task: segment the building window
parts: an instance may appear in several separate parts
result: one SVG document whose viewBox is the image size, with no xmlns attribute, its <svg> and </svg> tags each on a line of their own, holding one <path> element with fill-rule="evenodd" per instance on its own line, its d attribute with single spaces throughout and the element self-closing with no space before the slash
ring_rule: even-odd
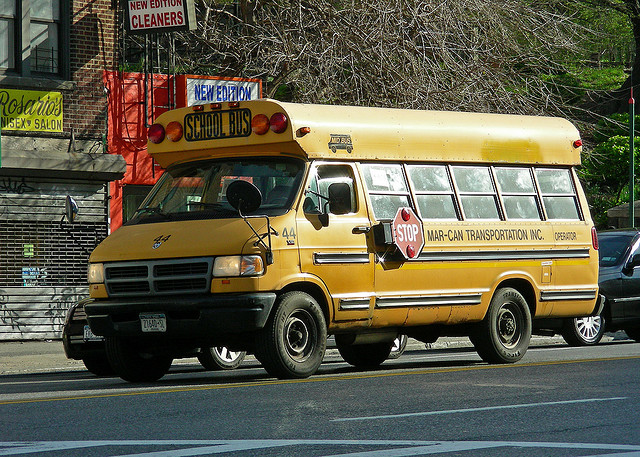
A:
<svg viewBox="0 0 640 457">
<path fill-rule="evenodd" d="M 16 5 L 14 0 L 0 0 L 0 70 L 11 70 L 15 69 L 15 63 L 16 43 L 15 39 Z"/>
<path fill-rule="evenodd" d="M 0 0 L 0 71 L 7 73 L 16 73 L 20 76 L 56 76 L 68 79 L 68 54 L 60 51 L 68 47 L 69 39 L 69 27 L 70 15 L 68 2 L 60 0 Z"/>
<path fill-rule="evenodd" d="M 32 64 L 32 71 L 36 72 L 53 73 L 58 73 L 59 63 L 59 41 L 60 19 L 60 7 L 59 0 L 31 0 L 30 40 L 30 44 Z"/>
</svg>

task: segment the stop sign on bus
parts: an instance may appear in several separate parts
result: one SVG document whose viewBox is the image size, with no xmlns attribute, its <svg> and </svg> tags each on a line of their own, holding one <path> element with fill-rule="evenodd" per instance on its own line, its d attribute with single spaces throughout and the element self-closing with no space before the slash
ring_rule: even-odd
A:
<svg viewBox="0 0 640 457">
<path fill-rule="evenodd" d="M 407 207 L 399 208 L 392 222 L 392 227 L 394 243 L 398 249 L 406 259 L 414 259 L 418 257 L 424 245 L 424 234 L 422 222 L 411 208 Z"/>
</svg>

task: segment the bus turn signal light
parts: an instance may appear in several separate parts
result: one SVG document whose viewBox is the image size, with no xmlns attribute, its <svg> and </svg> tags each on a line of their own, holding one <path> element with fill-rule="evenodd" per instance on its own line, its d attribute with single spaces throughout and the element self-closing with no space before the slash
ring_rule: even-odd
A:
<svg viewBox="0 0 640 457">
<path fill-rule="evenodd" d="M 170 139 L 173 142 L 177 142 L 182 138 L 183 132 L 182 125 L 176 121 L 172 121 L 167 125 L 166 130 L 166 137 Z"/>
<path fill-rule="evenodd" d="M 257 114 L 259 115 L 254 116 L 252 120 L 251 125 L 252 131 L 258 135 L 263 135 L 267 133 L 269 129 L 269 120 L 266 115 L 262 114 Z"/>
</svg>

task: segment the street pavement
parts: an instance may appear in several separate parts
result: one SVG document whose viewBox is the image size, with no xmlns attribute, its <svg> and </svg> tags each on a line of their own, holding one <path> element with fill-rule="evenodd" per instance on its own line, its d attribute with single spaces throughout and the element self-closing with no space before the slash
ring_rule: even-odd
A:
<svg viewBox="0 0 640 457">
<path fill-rule="evenodd" d="M 85 370 L 83 362 L 79 360 L 66 359 L 61 340 L 30 340 L 28 341 L 0 341 L 0 375 L 52 372 L 62 371 Z M 466 338 L 441 337 L 437 342 L 427 345 L 431 349 L 442 349 L 458 347 L 471 347 L 470 341 Z M 532 336 L 531 346 L 552 345 L 561 345 L 566 344 L 560 336 Z M 624 332 L 606 333 L 602 342 L 627 339 Z M 425 350 L 425 344 L 410 338 L 406 350 Z M 175 363 L 198 363 L 196 359 L 183 359 Z M 328 349 L 328 355 L 337 355 L 337 349 Z"/>
</svg>

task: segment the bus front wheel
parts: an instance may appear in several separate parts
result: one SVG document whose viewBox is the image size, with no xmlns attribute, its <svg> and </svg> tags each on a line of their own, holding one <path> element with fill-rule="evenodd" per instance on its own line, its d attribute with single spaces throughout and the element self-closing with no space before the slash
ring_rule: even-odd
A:
<svg viewBox="0 0 640 457">
<path fill-rule="evenodd" d="M 156 381 L 167 373 L 172 363 L 172 358 L 168 356 L 150 354 L 139 350 L 134 341 L 127 340 L 115 337 L 107 337 L 105 340 L 105 347 L 108 360 L 115 373 L 123 379 L 130 382 L 151 382 Z"/>
<path fill-rule="evenodd" d="M 324 357 L 326 346 L 327 332 L 324 315 L 319 305 L 315 299 L 304 292 L 293 291 L 283 294 L 277 301 L 275 311 L 265 326 L 257 335 L 256 342 L 255 355 L 269 374 L 281 379 L 302 378 L 309 377 L 317 371 Z"/>
<path fill-rule="evenodd" d="M 522 359 L 529 345 L 532 331 L 532 321 L 528 305 L 521 293 L 512 288 L 506 287 L 497 290 L 491 301 L 485 319 L 479 323 L 470 336 L 472 342 L 481 358 L 488 363 L 512 363 Z"/>
</svg>

